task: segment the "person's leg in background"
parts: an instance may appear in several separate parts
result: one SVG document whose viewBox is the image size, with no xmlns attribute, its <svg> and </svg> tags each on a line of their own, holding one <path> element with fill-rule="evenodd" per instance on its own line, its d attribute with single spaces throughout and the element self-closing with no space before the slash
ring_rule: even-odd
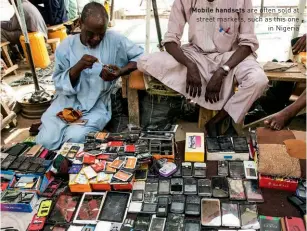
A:
<svg viewBox="0 0 307 231">
<path fill-rule="evenodd" d="M 23 51 L 19 39 L 22 34 L 22 32 L 18 30 L 14 31 L 9 31 L 2 29 L 1 30 L 1 42 L 10 42 L 9 48 L 10 46 L 9 52 L 11 59 L 13 62 L 23 58 L 22 55 Z"/>
</svg>

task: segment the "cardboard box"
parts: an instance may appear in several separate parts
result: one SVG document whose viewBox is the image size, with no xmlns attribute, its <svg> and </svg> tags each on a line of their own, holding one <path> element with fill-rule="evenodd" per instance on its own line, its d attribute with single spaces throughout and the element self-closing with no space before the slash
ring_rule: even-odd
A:
<svg viewBox="0 0 307 231">
<path fill-rule="evenodd" d="M 99 173 L 98 176 L 95 178 L 91 180 L 90 181 L 91 186 L 94 191 L 111 191 L 112 188 L 111 187 L 110 183 L 113 176 L 113 174 L 105 174 L 107 178 L 106 180 L 102 181 L 98 181 Z"/>
<path fill-rule="evenodd" d="M 77 178 L 81 173 L 77 174 L 70 174 L 69 177 L 69 185 L 68 183 L 71 192 L 91 192 L 92 190 L 90 183 L 88 180 L 84 183 L 81 184 L 75 181 Z"/>
<path fill-rule="evenodd" d="M 29 192 L 18 190 L 6 190 L 2 195 L 0 205 L 0 210 L 3 211 L 16 212 L 20 212 L 31 213 L 33 210 L 38 200 L 37 194 L 32 192 L 31 192 L 33 195 L 33 197 L 30 203 L 17 203 L 19 202 L 11 203 L 4 203 L 2 199 L 6 194 L 8 192 L 22 192 L 20 193 L 24 194 Z"/>
<path fill-rule="evenodd" d="M 0 174 L 1 178 L 2 179 L 0 183 L 1 185 L 1 189 L 0 193 L 1 192 L 5 191 L 8 187 L 10 182 L 11 182 L 14 177 L 15 174 L 14 171 L 8 170 L 9 171 L 0 170 Z"/>
<path fill-rule="evenodd" d="M 16 189 L 16 183 L 17 183 L 19 178 L 24 177 L 34 177 L 38 179 L 34 187 L 30 189 L 28 188 L 17 188 L 23 191 L 32 192 L 37 193 L 38 195 L 44 192 L 44 191 L 47 187 L 49 183 L 49 179 L 45 176 L 47 175 L 33 174 L 16 174 L 13 178 L 9 184 L 8 189 L 12 189 L 10 190 Z"/>
<path fill-rule="evenodd" d="M 185 153 L 184 161 L 189 162 L 205 162 L 205 152 L 204 137 L 204 133 L 186 133 Z"/>
<path fill-rule="evenodd" d="M 259 187 L 263 188 L 267 188 L 281 190 L 295 192 L 297 188 L 298 184 L 298 180 L 297 179 L 289 178 L 280 178 L 264 175 L 263 175 L 259 173 Z"/>
</svg>

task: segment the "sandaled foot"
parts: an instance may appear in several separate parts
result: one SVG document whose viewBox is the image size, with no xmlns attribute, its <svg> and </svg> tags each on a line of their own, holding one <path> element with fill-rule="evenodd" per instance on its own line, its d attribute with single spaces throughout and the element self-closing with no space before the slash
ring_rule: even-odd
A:
<svg viewBox="0 0 307 231">
<path fill-rule="evenodd" d="M 273 115 L 268 119 L 264 121 L 265 126 L 273 130 L 280 130 L 282 129 L 289 124 L 292 118 L 291 114 L 284 110 L 281 111 Z"/>
</svg>

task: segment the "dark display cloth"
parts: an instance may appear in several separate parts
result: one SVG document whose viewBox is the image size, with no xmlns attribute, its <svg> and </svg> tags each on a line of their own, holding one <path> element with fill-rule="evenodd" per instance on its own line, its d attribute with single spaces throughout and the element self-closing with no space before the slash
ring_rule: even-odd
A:
<svg viewBox="0 0 307 231">
<path fill-rule="evenodd" d="M 277 217 L 292 216 L 297 217 L 301 217 L 299 211 L 291 204 L 287 200 L 287 196 L 294 194 L 291 192 L 283 191 L 271 189 L 262 189 L 263 196 L 265 201 L 264 203 L 258 203 L 258 211 L 259 215 L 273 216 Z M 217 161 L 206 161 L 207 165 L 207 178 L 211 178 L 213 176 L 217 176 Z M 178 156 L 178 161 L 181 162 L 184 160 L 185 141 L 177 142 Z M 302 171 L 302 176 L 306 179 L 306 160 L 300 160 L 301 167 Z"/>
</svg>

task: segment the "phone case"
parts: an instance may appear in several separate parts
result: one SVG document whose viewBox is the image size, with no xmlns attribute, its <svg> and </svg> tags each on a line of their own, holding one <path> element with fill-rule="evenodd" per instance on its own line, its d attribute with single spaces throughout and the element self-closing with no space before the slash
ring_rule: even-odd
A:
<svg viewBox="0 0 307 231">
<path fill-rule="evenodd" d="M 37 215 L 39 217 L 47 217 L 49 214 L 51 209 L 52 201 L 53 200 L 50 200 L 46 199 L 48 200 L 43 200 L 40 204 Z"/>
<path fill-rule="evenodd" d="M 8 155 L 1 163 L 1 169 L 5 169 L 4 170 L 8 169 L 11 164 L 17 159 L 17 156 L 12 155 Z"/>
<path fill-rule="evenodd" d="M 263 198 L 261 190 L 258 185 L 258 182 L 254 180 L 255 181 L 245 181 L 243 182 L 246 196 L 247 196 L 247 200 L 250 202 L 256 202 L 261 203 L 259 202 L 264 202 L 264 198 Z"/>
<path fill-rule="evenodd" d="M 42 230 L 44 227 L 46 221 L 46 217 L 38 217 L 36 213 L 33 217 L 31 222 L 27 230 L 28 231 L 33 231 Z"/>
<path fill-rule="evenodd" d="M 260 215 L 259 217 L 260 223 L 260 229 L 266 231 L 281 231 L 281 222 L 279 217 L 275 217 L 267 216 Z M 289 231 L 288 227 L 287 228 Z M 286 225 L 287 227 L 287 224 Z"/>
<path fill-rule="evenodd" d="M 241 179 L 245 177 L 244 169 L 244 165 L 243 162 L 239 161 L 232 161 L 230 162 L 229 163 L 229 169 L 230 177 L 236 179 Z"/>
<path fill-rule="evenodd" d="M 26 159 L 28 157 L 21 155 L 23 156 L 19 156 L 9 167 L 9 169 L 16 170 L 19 168 Z"/>
<path fill-rule="evenodd" d="M 23 143 L 19 143 L 6 150 L 6 154 L 7 153 L 10 155 L 17 156 L 24 152 L 29 146 L 27 144 Z"/>
<path fill-rule="evenodd" d="M 66 157 L 70 159 L 74 159 L 77 153 L 80 149 L 80 146 L 72 146 L 68 152 L 66 156 Z"/>
<path fill-rule="evenodd" d="M 35 157 L 39 152 L 40 154 L 41 149 L 43 148 L 42 145 L 36 144 L 38 145 L 34 145 L 26 154 L 26 156 L 31 157 Z"/>
<path fill-rule="evenodd" d="M 287 230 L 288 231 L 303 231 L 307 230 L 305 228 L 303 219 L 296 217 L 285 217 L 285 223 Z"/>
</svg>

